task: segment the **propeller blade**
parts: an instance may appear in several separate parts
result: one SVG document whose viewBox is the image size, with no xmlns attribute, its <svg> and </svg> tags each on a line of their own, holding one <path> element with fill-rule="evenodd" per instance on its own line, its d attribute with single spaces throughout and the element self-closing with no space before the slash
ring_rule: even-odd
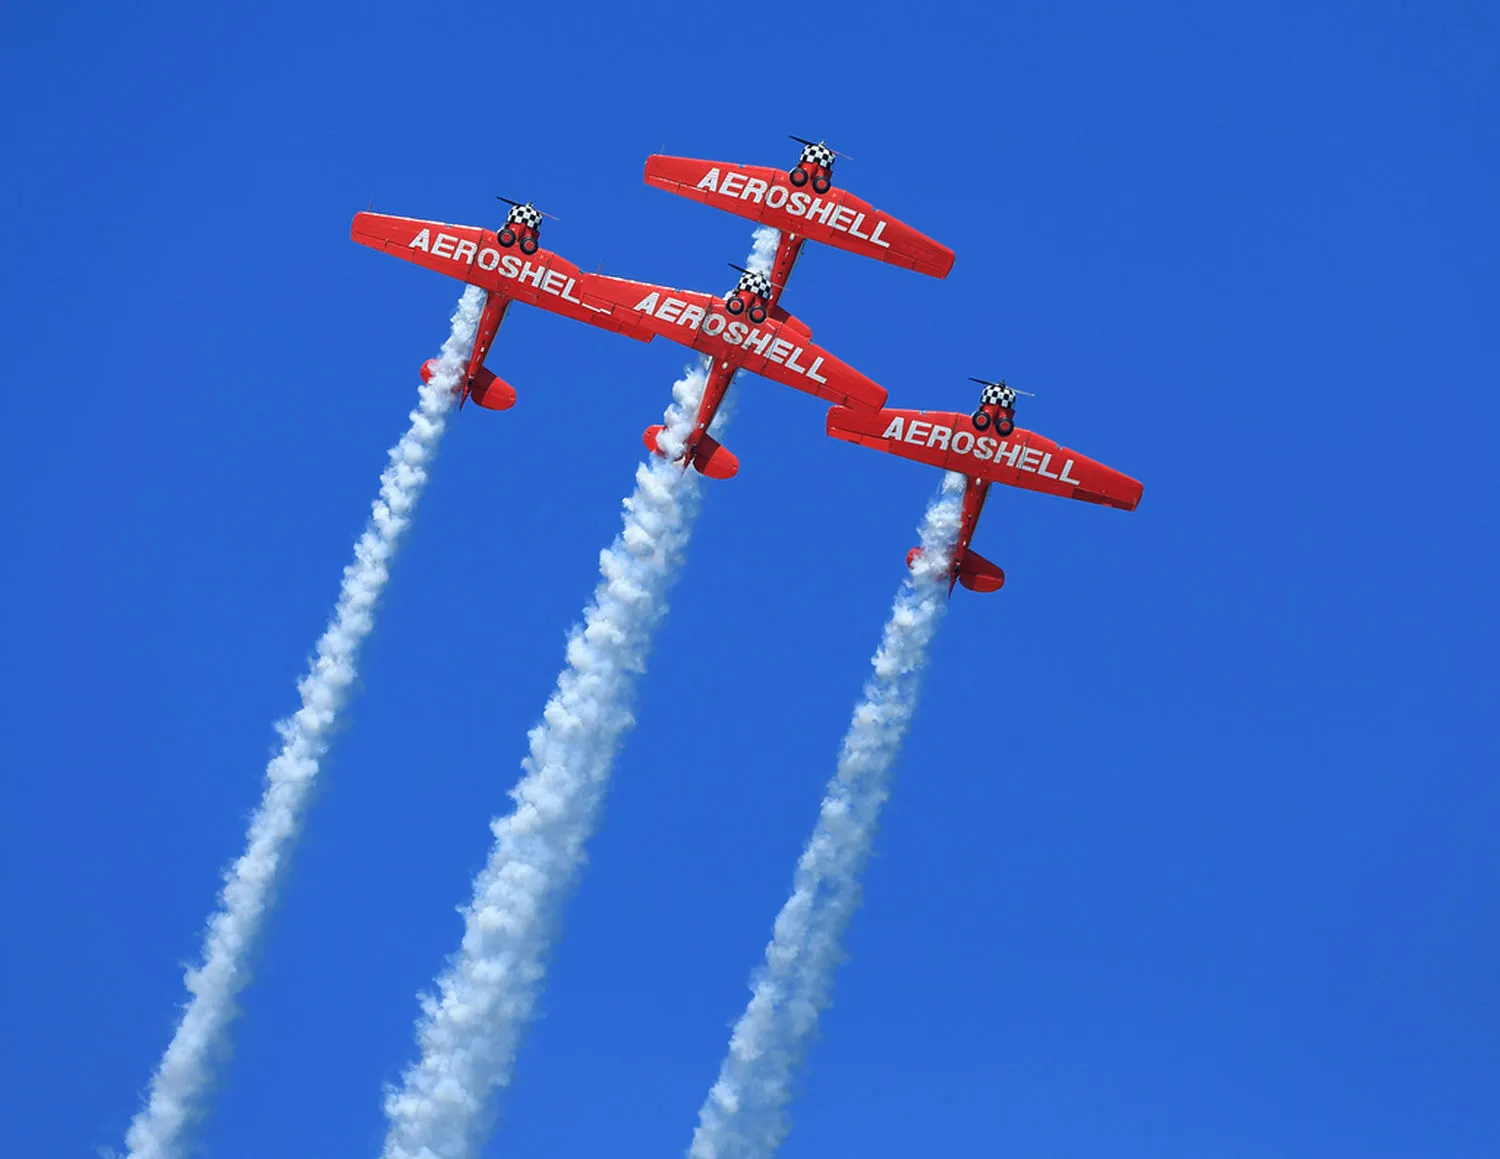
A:
<svg viewBox="0 0 1500 1159">
<path fill-rule="evenodd" d="M 837 156 L 852 161 L 855 159 L 849 155 L 831 147 L 827 146 L 826 141 L 815 142 L 793 135 L 789 135 L 789 138 L 805 146 L 822 145 L 828 149 Z"/>
<path fill-rule="evenodd" d="M 1029 397 L 1037 397 L 1034 393 L 1016 388 L 1010 387 L 1006 384 L 1002 382 L 993 382 L 972 377 L 970 377 L 970 381 L 984 386 L 997 387 L 1002 387 L 1009 390 L 1018 395 Z"/>
<path fill-rule="evenodd" d="M 545 211 L 538 210 L 531 202 L 522 203 L 500 195 L 496 195 L 496 199 L 514 207 L 519 207 L 523 205 L 528 205 L 537 211 L 542 216 L 561 223 L 559 218 Z"/>
<path fill-rule="evenodd" d="M 727 263 L 732 269 L 742 274 L 748 274 L 752 272 L 745 268 L 733 263 Z M 776 282 L 767 275 L 761 275 L 774 287 L 778 289 L 783 288 L 783 283 Z"/>
</svg>

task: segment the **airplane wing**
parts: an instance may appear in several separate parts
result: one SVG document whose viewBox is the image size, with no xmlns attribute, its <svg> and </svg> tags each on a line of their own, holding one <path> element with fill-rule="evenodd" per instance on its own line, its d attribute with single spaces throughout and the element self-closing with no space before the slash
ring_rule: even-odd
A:
<svg viewBox="0 0 1500 1159">
<path fill-rule="evenodd" d="M 954 262 L 954 252 L 838 186 L 823 195 L 791 186 L 786 170 L 653 154 L 645 164 L 645 180 L 650 185 L 822 243 L 939 278 L 946 277 Z"/>
<path fill-rule="evenodd" d="M 363 245 L 513 299 L 642 341 L 651 342 L 654 332 L 640 325 L 638 319 L 589 306 L 581 290 L 589 277 L 565 259 L 543 248 L 528 256 L 513 247 L 502 247 L 493 230 L 361 211 L 353 219 L 351 239 Z"/>
<path fill-rule="evenodd" d="M 584 301 L 594 307 L 637 318 L 641 326 L 671 340 L 771 380 L 837 404 L 876 410 L 885 403 L 887 391 L 810 340 L 810 330 L 794 318 L 770 316 L 758 325 L 726 313 L 723 300 L 710 294 L 591 274 L 584 285 Z"/>
<path fill-rule="evenodd" d="M 827 416 L 827 432 L 830 436 L 984 480 L 1126 510 L 1135 510 L 1144 489 L 1139 481 L 1028 430 L 1017 428 L 1007 439 L 975 430 L 969 415 L 952 412 L 887 409 L 874 412 L 834 407 Z"/>
</svg>

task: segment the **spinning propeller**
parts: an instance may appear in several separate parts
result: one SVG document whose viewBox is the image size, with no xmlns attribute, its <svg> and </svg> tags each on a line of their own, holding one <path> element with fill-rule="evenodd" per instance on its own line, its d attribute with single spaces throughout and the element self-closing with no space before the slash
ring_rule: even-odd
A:
<svg viewBox="0 0 1500 1159">
<path fill-rule="evenodd" d="M 543 216 L 555 221 L 560 221 L 555 215 L 539 210 L 530 202 L 523 203 L 505 197 L 497 194 L 495 198 L 513 207 L 519 208 L 523 206 L 528 206 L 536 212 Z"/>
<path fill-rule="evenodd" d="M 822 146 L 834 154 L 847 160 L 854 161 L 852 157 L 827 145 L 825 141 L 812 141 L 793 135 L 789 135 L 789 139 L 805 146 Z"/>
<path fill-rule="evenodd" d="M 1036 397 L 1035 393 L 1009 387 L 1003 379 L 996 382 L 970 377 L 970 381 L 974 382 L 987 387 L 996 387 L 1012 391 L 1014 394 L 1029 397 Z"/>
</svg>

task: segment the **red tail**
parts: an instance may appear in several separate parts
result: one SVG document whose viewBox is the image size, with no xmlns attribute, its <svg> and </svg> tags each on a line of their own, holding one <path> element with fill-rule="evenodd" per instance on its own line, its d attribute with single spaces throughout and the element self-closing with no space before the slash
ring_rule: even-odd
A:
<svg viewBox="0 0 1500 1159">
<path fill-rule="evenodd" d="M 1005 574 L 1002 569 L 971 549 L 964 552 L 959 564 L 957 577 L 958 581 L 969 590 L 977 592 L 993 592 L 998 590 L 1005 584 Z"/>
<path fill-rule="evenodd" d="M 514 388 L 484 367 L 480 367 L 470 388 L 465 392 L 462 381 L 459 385 L 461 405 L 464 398 L 472 396 L 477 405 L 493 410 L 505 410 L 513 406 L 517 400 L 517 393 Z M 428 359 L 421 367 L 420 374 L 424 382 L 430 382 L 440 363 L 437 359 Z"/>
<path fill-rule="evenodd" d="M 950 594 L 955 583 L 962 583 L 967 589 L 978 592 L 991 592 L 999 590 L 1005 582 L 1004 571 L 972 550 L 965 550 L 950 579 Z M 914 546 L 908 553 L 906 559 L 908 568 L 914 568 L 923 553 L 922 548 Z"/>
<path fill-rule="evenodd" d="M 692 456 L 692 466 L 702 475 L 708 478 L 723 480 L 731 478 L 737 473 L 739 465 L 737 457 L 708 435 L 702 434 Z M 662 425 L 654 425 L 646 430 L 643 438 L 648 449 L 659 456 L 663 454 L 659 446 L 659 437 L 666 428 Z"/>
</svg>

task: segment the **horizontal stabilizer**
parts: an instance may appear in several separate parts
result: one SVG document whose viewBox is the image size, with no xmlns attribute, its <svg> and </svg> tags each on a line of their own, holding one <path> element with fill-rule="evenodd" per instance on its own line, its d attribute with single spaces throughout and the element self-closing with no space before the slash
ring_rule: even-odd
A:
<svg viewBox="0 0 1500 1159">
<path fill-rule="evenodd" d="M 958 581 L 969 590 L 977 592 L 993 592 L 998 590 L 1004 585 L 1005 577 L 1003 570 L 971 549 L 964 552 L 958 571 Z"/>
<path fill-rule="evenodd" d="M 705 433 L 700 438 L 693 456 L 692 464 L 698 473 L 708 478 L 723 480 L 731 478 L 737 473 L 739 465 L 737 457 Z M 666 428 L 662 425 L 654 425 L 645 431 L 643 441 L 651 452 L 659 456 L 663 454 L 659 445 L 659 438 Z"/>
<path fill-rule="evenodd" d="M 505 410 L 511 408 L 517 400 L 517 393 L 514 388 L 482 366 L 477 373 L 469 393 L 476 404 L 491 410 Z M 440 366 L 439 359 L 429 359 L 421 365 L 420 374 L 423 382 L 430 382 Z"/>
<path fill-rule="evenodd" d="M 737 474 L 739 465 L 737 457 L 708 435 L 702 435 L 694 452 L 693 464 L 700 474 L 708 478 L 726 480 Z"/>
<path fill-rule="evenodd" d="M 517 393 L 514 388 L 485 368 L 481 367 L 476 374 L 469 395 L 478 406 L 493 410 L 505 410 L 514 406 L 517 400 Z"/>
</svg>

